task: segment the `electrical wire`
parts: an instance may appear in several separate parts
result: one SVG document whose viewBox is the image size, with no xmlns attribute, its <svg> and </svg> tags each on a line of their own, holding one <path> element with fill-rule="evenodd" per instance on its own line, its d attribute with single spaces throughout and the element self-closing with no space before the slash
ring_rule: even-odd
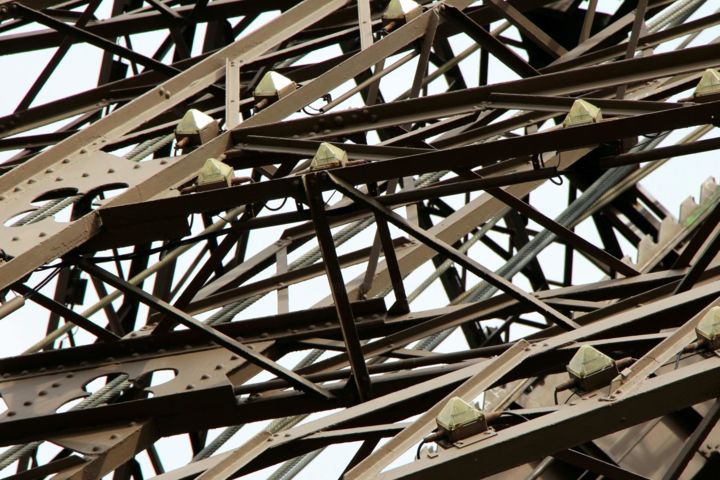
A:
<svg viewBox="0 0 720 480">
<path fill-rule="evenodd" d="M 30 298 L 34 294 L 40 291 L 44 287 L 60 272 L 61 268 L 57 268 L 52 272 L 29 292 L 23 296 L 27 299 Z"/>
<path fill-rule="evenodd" d="M 501 412 L 501 416 L 506 415 L 512 416 L 520 418 L 525 421 L 531 421 L 529 420 L 531 419 L 526 416 L 510 410 L 506 410 L 506 411 Z"/>
<path fill-rule="evenodd" d="M 416 455 L 416 460 L 419 460 L 420 458 L 421 449 L 426 442 L 426 441 L 424 438 L 420 443 L 417 448 Z"/>
<path fill-rule="evenodd" d="M 267 210 L 274 211 L 278 211 L 284 207 L 287 201 L 288 197 L 285 197 L 282 202 L 279 206 L 274 208 L 269 206 L 266 202 L 265 207 Z"/>
</svg>

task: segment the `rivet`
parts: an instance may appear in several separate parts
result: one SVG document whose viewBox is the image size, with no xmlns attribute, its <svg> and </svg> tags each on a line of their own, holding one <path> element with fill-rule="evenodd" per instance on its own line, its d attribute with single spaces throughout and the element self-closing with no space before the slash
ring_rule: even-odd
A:
<svg viewBox="0 0 720 480">
<path fill-rule="evenodd" d="M 45 237 L 46 235 L 46 233 L 42 232 L 41 232 L 37 235 L 40 237 Z"/>
<path fill-rule="evenodd" d="M 66 378 L 73 378 L 74 376 L 74 374 L 72 373 L 68 373 L 66 376 Z"/>
<path fill-rule="evenodd" d="M 223 367 L 223 365 L 221 364 L 219 364 L 215 366 L 215 370 L 221 370 Z"/>
<path fill-rule="evenodd" d="M 12 239 L 10 240 L 14 241 L 18 241 L 19 239 L 19 237 L 12 237 Z"/>
<path fill-rule="evenodd" d="M 16 192 L 18 192 L 22 190 L 20 187 L 15 187 L 13 191 Z"/>
<path fill-rule="evenodd" d="M 54 388 L 58 388 L 60 385 L 60 383 L 56 382 L 52 384 L 51 387 Z"/>
<path fill-rule="evenodd" d="M 210 378 L 207 374 L 203 374 L 201 377 L 202 380 L 206 380 Z"/>
<path fill-rule="evenodd" d="M 54 171 L 53 169 L 49 168 L 47 169 L 46 169 L 45 173 L 53 173 Z"/>
<path fill-rule="evenodd" d="M 70 163 L 70 160 L 68 158 L 64 158 L 66 159 L 63 159 L 61 163 L 66 164 Z"/>
<path fill-rule="evenodd" d="M 84 177 L 84 178 L 89 176 L 89 175 L 88 173 L 84 173 L 80 176 Z"/>
<path fill-rule="evenodd" d="M 30 179 L 26 182 L 29 184 L 31 184 L 35 183 L 35 180 L 34 179 Z"/>
<path fill-rule="evenodd" d="M 58 177 L 54 180 L 57 182 L 63 181 L 63 178 L 62 177 Z"/>
<path fill-rule="evenodd" d="M 7 414 L 8 417 L 11 417 L 16 415 L 17 414 L 13 411 L 8 411 Z"/>
<path fill-rule="evenodd" d="M 47 395 L 47 392 L 44 390 L 42 390 L 38 392 L 38 396 L 43 396 Z"/>
<path fill-rule="evenodd" d="M 111 436 L 110 434 L 110 439 L 113 440 L 117 439 L 118 437 L 118 435 L 116 434 L 112 434 Z"/>
<path fill-rule="evenodd" d="M 141 167 L 139 166 L 141 165 L 137 164 L 133 166 L 133 169 L 138 169 Z"/>
<path fill-rule="evenodd" d="M 83 148 L 83 149 L 80 150 L 80 154 L 84 154 L 87 153 L 87 150 Z"/>
<path fill-rule="evenodd" d="M 30 401 L 26 401 L 22 404 L 25 406 L 31 406 L 32 404 L 32 402 Z"/>
<path fill-rule="evenodd" d="M 238 356 L 234 355 L 233 354 L 230 358 L 231 361 L 234 361 L 238 359 Z"/>
<path fill-rule="evenodd" d="M 190 390 L 194 389 L 194 385 L 190 384 L 189 383 L 186 387 L 186 390 Z"/>
<path fill-rule="evenodd" d="M 94 446 L 92 449 L 93 452 L 98 452 L 102 449 L 98 446 Z"/>
</svg>

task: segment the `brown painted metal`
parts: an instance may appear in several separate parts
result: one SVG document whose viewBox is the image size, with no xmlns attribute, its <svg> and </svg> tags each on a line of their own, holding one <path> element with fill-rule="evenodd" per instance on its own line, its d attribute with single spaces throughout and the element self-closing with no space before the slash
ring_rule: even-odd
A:
<svg viewBox="0 0 720 480">
<path fill-rule="evenodd" d="M 0 339 L 0 347 L 25 352 L 0 358 L 0 445 L 0 472 L 23 478 L 234 478 L 274 466 L 273 480 L 289 480 L 309 462 L 322 463 L 323 478 L 614 478 L 717 478 L 719 363 L 715 351 L 697 350 L 695 326 L 717 304 L 720 287 L 720 188 L 712 180 L 688 189 L 698 200 L 685 200 L 676 220 L 660 193 L 641 183 L 669 162 L 697 163 L 713 156 L 720 143 L 709 136 L 720 117 L 719 93 L 692 94 L 705 68 L 718 68 L 718 15 L 696 2 L 657 0 L 623 2 L 607 15 L 604 3 L 542 0 L 424 0 L 406 19 L 382 19 L 389 0 L 147 1 L 80 1 L 19 0 L 0 2 L 0 55 L 24 56 L 41 49 L 56 48 L 8 112 L 0 112 L 0 151 L 9 153 L 0 168 L 0 316 L 20 334 Z M 429 451 L 420 448 L 449 398 L 479 399 L 498 416 L 486 432 Z M 616 359 L 633 358 L 610 383 L 594 391 L 554 391 L 567 381 L 566 365 L 580 346 L 589 344 Z M 96 85 L 67 95 L 47 92 L 73 46 L 81 44 L 101 52 Z M 189 107 L 210 114 L 221 126 L 219 135 L 199 145 L 179 145 L 170 134 Z M 212 188 L 193 187 L 200 168 L 210 156 L 228 163 L 242 180 Z M 252 94 L 260 79 L 272 70 L 299 84 L 296 90 L 259 104 Z M 309 162 L 323 141 L 346 151 L 348 163 L 328 171 L 311 169 Z M 601 120 L 565 127 L 560 123 L 580 97 L 603 110 Z M 189 453 L 193 461 L 165 471 L 175 450 Z M 148 32 L 160 34 L 154 52 L 134 36 Z M 46 317 L 41 336 L 29 339 L 24 330 Z M 258 423 L 260 434 L 245 434 L 244 423 Z M 499 78 L 489 56 L 510 74 Z M 173 373 L 167 383 L 156 383 L 161 371 Z M 231 449 L 224 445 L 231 436 L 242 445 Z M 213 441 L 209 430 L 227 428 Z M 681 129 L 695 129 L 677 142 Z"/>
</svg>

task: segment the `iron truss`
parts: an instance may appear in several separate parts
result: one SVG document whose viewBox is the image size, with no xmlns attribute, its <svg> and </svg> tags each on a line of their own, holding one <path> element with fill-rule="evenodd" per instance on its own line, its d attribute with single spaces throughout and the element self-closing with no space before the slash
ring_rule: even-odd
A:
<svg viewBox="0 0 720 480">
<path fill-rule="evenodd" d="M 720 360 L 715 353 L 715 306 L 720 305 L 720 188 L 710 179 L 674 215 L 640 183 L 667 162 L 692 162 L 720 147 L 713 133 L 720 111 L 720 48 L 711 35 L 720 18 L 703 0 L 627 0 L 618 2 L 529 0 L 444 1 L 332 0 L 113 0 L 5 0 L 0 3 L 0 55 L 23 59 L 43 50 L 51 52 L 17 102 L 0 120 L 0 150 L 7 152 L 0 177 L 1 317 L 15 332 L 0 341 L 3 351 L 19 352 L 1 359 L 0 467 L 15 478 L 220 479 L 263 473 L 267 478 L 289 480 L 322 455 L 323 478 L 367 479 L 496 478 L 571 479 L 718 478 Z M 62 60 L 79 45 L 99 51 L 96 86 L 44 100 L 54 73 L 74 68 Z M 442 422 L 452 404 L 472 418 L 457 429 Z M 190 122 L 190 134 L 177 124 L 183 117 Z"/>
</svg>

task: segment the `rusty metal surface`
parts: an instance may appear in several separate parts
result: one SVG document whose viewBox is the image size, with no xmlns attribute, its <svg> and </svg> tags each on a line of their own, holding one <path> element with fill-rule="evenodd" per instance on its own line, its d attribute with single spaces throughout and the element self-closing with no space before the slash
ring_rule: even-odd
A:
<svg viewBox="0 0 720 480">
<path fill-rule="evenodd" d="M 713 343 L 695 332 L 720 299 L 720 187 L 706 175 L 718 172 L 716 131 L 720 116 L 720 15 L 709 2 L 689 0 L 566 1 L 546 0 L 404 0 L 405 17 L 384 18 L 396 0 L 56 1 L 0 1 L 0 60 L 12 82 L 0 121 L 0 477 L 71 479 L 349 478 L 658 479 L 719 478 L 720 364 Z M 455 441 L 439 439 L 434 418 L 455 395 L 484 408 L 491 428 Z M 590 392 L 568 382 L 567 364 L 581 346 L 592 346 L 622 364 L 610 382 Z M 175 139 L 174 128 L 191 107 L 217 120 L 217 136 Z M 273 97 L 254 98 L 254 90 L 268 72 L 284 76 L 293 87 Z M 198 182 L 199 170 L 210 157 L 228 164 L 233 173 L 219 183 Z M 315 153 L 344 151 L 330 170 L 318 166 Z M 56 86 L 55 75 L 75 70 L 78 85 Z M 81 65 L 68 60 L 80 48 L 95 52 Z M 20 63 L 36 70 L 9 75 Z"/>
</svg>

